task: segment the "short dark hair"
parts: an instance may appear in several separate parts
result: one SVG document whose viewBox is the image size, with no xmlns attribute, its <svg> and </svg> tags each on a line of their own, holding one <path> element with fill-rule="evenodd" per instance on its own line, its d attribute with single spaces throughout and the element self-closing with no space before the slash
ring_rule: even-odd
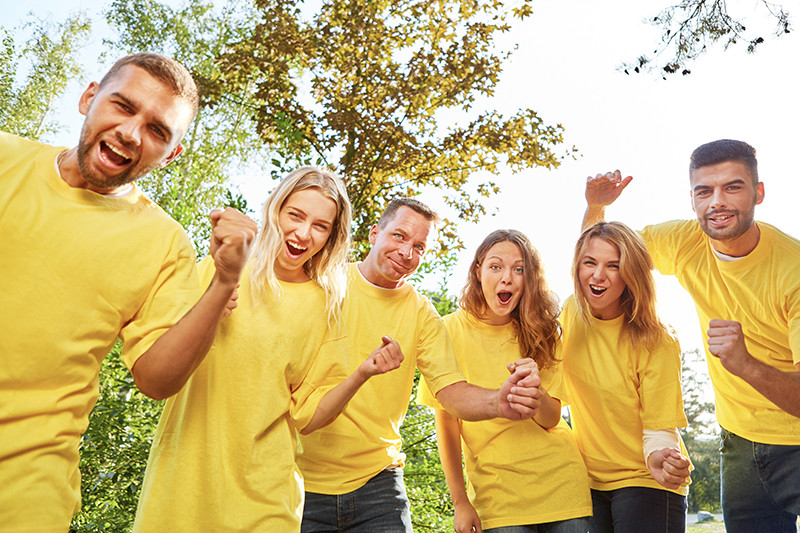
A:
<svg viewBox="0 0 800 533">
<path fill-rule="evenodd" d="M 435 226 L 438 225 L 441 220 L 437 212 L 425 204 L 416 199 L 405 197 L 398 197 L 391 200 L 387 205 L 377 224 L 382 228 L 393 219 L 397 211 L 402 207 L 407 207 L 421 215 Z"/>
<path fill-rule="evenodd" d="M 101 87 L 116 77 L 123 68 L 128 65 L 134 65 L 142 69 L 171 88 L 175 95 L 185 99 L 192 107 L 192 117 L 196 115 L 199 104 L 199 92 L 192 76 L 186 68 L 174 59 L 155 53 L 139 53 L 126 56 L 118 60 L 102 78 L 99 85 Z"/>
<path fill-rule="evenodd" d="M 703 144 L 694 150 L 690 158 L 690 174 L 699 168 L 730 161 L 740 162 L 746 166 L 750 171 L 755 186 L 758 182 L 758 175 L 756 153 L 755 148 L 745 142 L 736 140 L 726 139 L 722 139 Z"/>
</svg>

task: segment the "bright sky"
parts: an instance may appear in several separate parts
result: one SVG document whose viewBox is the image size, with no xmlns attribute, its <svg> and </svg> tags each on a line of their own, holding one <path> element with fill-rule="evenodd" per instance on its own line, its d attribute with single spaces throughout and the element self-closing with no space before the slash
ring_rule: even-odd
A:
<svg viewBox="0 0 800 533">
<path fill-rule="evenodd" d="M 450 292 L 458 293 L 466 277 L 466 269 L 478 244 L 492 230 L 505 227 L 524 231 L 542 254 L 550 283 L 563 301 L 572 291 L 570 261 L 584 208 L 583 187 L 586 176 L 618 168 L 635 179 L 607 216 L 635 227 L 676 218 L 695 218 L 689 204 L 688 156 L 696 146 L 722 137 L 748 141 L 759 151 L 760 175 L 766 190 L 765 201 L 757 208 L 756 217 L 800 238 L 800 223 L 794 213 L 800 196 L 800 186 L 794 159 L 800 143 L 800 102 L 796 93 L 800 76 L 800 38 L 797 31 L 777 40 L 768 39 L 753 56 L 736 47 L 724 53 L 718 46 L 692 66 L 692 75 L 663 80 L 654 75 L 627 76 L 615 67 L 657 47 L 658 30 L 642 22 L 671 2 L 667 0 L 619 0 L 611 3 L 592 0 L 543 0 L 534 5 L 535 15 L 508 35 L 508 43 L 519 42 L 519 48 L 508 63 L 495 97 L 484 104 L 510 115 L 527 106 L 539 112 L 545 122 L 563 124 L 566 145 L 579 148 L 578 160 L 566 160 L 556 171 L 536 170 L 495 178 L 502 192 L 488 202 L 494 214 L 475 225 L 461 225 L 461 234 L 467 247 L 449 282 Z M 658 279 L 662 316 L 677 328 L 684 350 L 703 347 L 692 302 L 673 278 Z M 33 0 L 4 6 L 3 25 L 10 28 L 29 11 L 59 19 L 78 7 L 95 14 L 103 2 L 96 0 L 61 3 L 50 0 Z M 254 208 L 264 200 L 263 181 L 243 185 L 243 192 Z M 81 120 L 76 111 L 77 91 L 67 95 L 64 106 L 75 114 L 66 120 Z M 729 0 L 730 8 L 749 9 L 761 2 L 755 0 Z M 76 142 L 78 129 L 69 130 L 56 140 L 69 146 Z M 437 195 L 425 195 L 422 199 L 438 206 Z M 745 25 L 756 26 L 760 19 L 745 20 Z"/>
</svg>

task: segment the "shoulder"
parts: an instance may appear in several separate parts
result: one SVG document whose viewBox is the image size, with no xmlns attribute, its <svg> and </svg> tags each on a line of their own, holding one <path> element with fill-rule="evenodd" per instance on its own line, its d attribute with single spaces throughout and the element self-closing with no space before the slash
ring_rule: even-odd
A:
<svg viewBox="0 0 800 533">
<path fill-rule="evenodd" d="M 56 147 L 0 131 L 0 172 L 4 173 L 12 169 L 18 164 L 31 164 L 33 160 L 46 155 L 55 158 L 56 154 L 65 148 Z"/>
<path fill-rule="evenodd" d="M 673 238 L 689 238 L 704 235 L 697 220 L 672 220 L 661 223 L 646 226 L 639 232 L 641 236 L 647 240 L 661 239 L 669 237 Z"/>
</svg>

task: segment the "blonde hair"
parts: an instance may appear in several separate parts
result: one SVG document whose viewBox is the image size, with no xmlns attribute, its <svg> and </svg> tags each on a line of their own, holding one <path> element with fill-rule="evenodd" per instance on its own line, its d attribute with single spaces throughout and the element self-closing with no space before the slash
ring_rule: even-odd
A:
<svg viewBox="0 0 800 533">
<path fill-rule="evenodd" d="M 598 222 L 583 231 L 576 245 L 572 268 L 575 299 L 584 319 L 588 322 L 590 309 L 579 280 L 579 269 L 591 239 L 600 238 L 616 247 L 620 253 L 619 269 L 620 275 L 626 286 L 619 298 L 624 317 L 620 338 L 627 334 L 632 344 L 642 344 L 651 351 L 665 337 L 670 337 L 670 332 L 657 316 L 656 305 L 655 283 L 652 272 L 654 264 L 640 236 L 629 227 L 619 222 Z"/>
<path fill-rule="evenodd" d="M 538 252 L 524 234 L 516 230 L 507 229 L 493 231 L 484 240 L 478 248 L 469 270 L 467 282 L 462 291 L 459 304 L 463 309 L 478 319 L 486 318 L 488 307 L 478 277 L 478 270 L 491 247 L 498 243 L 507 241 L 516 245 L 523 256 L 524 288 L 520 301 L 511 314 L 511 320 L 515 331 L 521 357 L 532 357 L 541 368 L 546 368 L 555 363 L 557 350 L 561 332 L 558 320 L 559 304 L 557 297 L 549 288 L 544 275 L 541 259 Z"/>
<path fill-rule="evenodd" d="M 297 169 L 286 176 L 270 194 L 262 208 L 262 227 L 257 237 L 250 267 L 251 287 L 256 302 L 265 295 L 269 287 L 276 296 L 280 294 L 281 290 L 275 271 L 275 262 L 284 244 L 285 237 L 279 223 L 280 211 L 287 199 L 295 192 L 310 189 L 316 189 L 336 203 L 336 215 L 330 235 L 323 248 L 303 265 L 304 272 L 323 289 L 326 295 L 326 311 L 330 320 L 336 318 L 346 290 L 345 269 L 350 247 L 351 208 L 343 182 L 331 171 L 310 166 Z"/>
</svg>

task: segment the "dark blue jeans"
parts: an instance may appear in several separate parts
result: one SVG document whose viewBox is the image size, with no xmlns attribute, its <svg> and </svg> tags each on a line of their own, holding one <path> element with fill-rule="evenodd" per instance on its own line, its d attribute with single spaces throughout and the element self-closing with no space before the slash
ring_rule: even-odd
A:
<svg viewBox="0 0 800 533">
<path fill-rule="evenodd" d="M 685 497 L 666 490 L 643 487 L 627 487 L 609 491 L 591 490 L 593 509 L 593 516 L 590 521 L 589 533 L 685 533 L 687 503 Z"/>
<path fill-rule="evenodd" d="M 723 429 L 721 434 L 720 459 L 722 508 L 727 533 L 794 533 L 800 508 L 800 446 L 762 444 L 753 442 Z"/>
<path fill-rule="evenodd" d="M 338 495 L 328 495 L 306 492 L 301 533 L 337 533 L 341 532 L 368 533 L 412 533 L 410 507 L 403 480 L 403 471 L 399 468 L 391 468 L 383 471 L 371 479 L 363 486 L 349 493 Z"/>
</svg>

